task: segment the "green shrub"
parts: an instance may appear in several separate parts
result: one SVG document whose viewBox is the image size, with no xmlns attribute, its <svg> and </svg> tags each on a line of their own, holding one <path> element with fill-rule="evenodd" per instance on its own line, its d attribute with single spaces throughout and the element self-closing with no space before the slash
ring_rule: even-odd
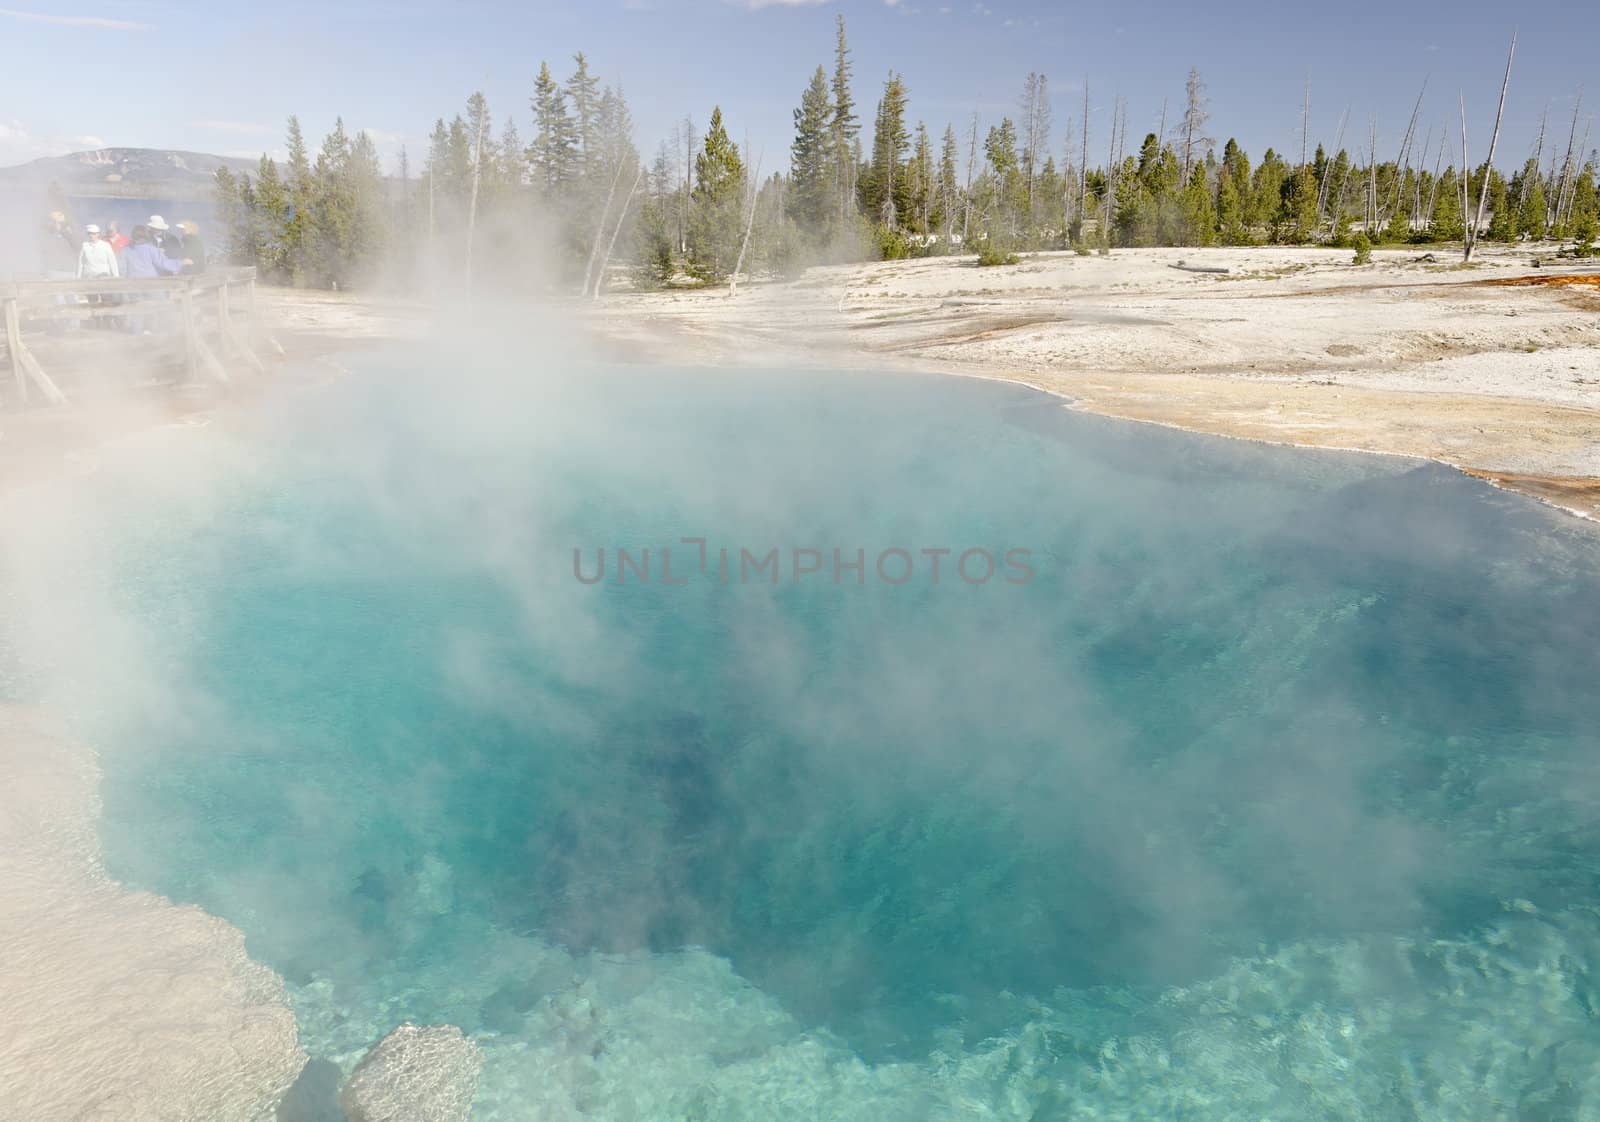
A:
<svg viewBox="0 0 1600 1122">
<path fill-rule="evenodd" d="M 1355 235 L 1349 242 L 1354 251 L 1353 265 L 1368 265 L 1372 259 L 1372 243 L 1368 236 L 1364 233 Z"/>
<path fill-rule="evenodd" d="M 1012 252 L 1006 247 L 992 239 L 983 245 L 979 252 L 977 264 L 981 267 L 1006 266 L 1018 264 L 1020 259 L 1016 253 Z"/>
<path fill-rule="evenodd" d="M 902 234 L 885 226 L 879 226 L 876 231 L 876 243 L 881 260 L 900 260 L 910 256 L 912 248 Z"/>
<path fill-rule="evenodd" d="M 1574 243 L 1572 252 L 1574 257 L 1586 258 L 1595 254 L 1594 242 L 1597 235 L 1597 224 L 1595 218 L 1584 213 L 1574 223 L 1573 235 Z"/>
</svg>

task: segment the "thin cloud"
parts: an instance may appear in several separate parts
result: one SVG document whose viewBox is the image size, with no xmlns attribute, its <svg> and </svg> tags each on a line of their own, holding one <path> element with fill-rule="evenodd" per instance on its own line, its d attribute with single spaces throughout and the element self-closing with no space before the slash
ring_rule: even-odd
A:
<svg viewBox="0 0 1600 1122">
<path fill-rule="evenodd" d="M 203 120 L 194 122 L 194 127 L 222 133 L 250 135 L 273 135 L 278 130 L 273 126 L 250 122 L 223 120 Z"/>
<path fill-rule="evenodd" d="M 32 12 L 0 8 L 0 17 L 19 21 L 129 32 L 155 30 L 153 25 L 132 21 L 93 16 L 74 16 Z"/>
<path fill-rule="evenodd" d="M 794 7 L 815 6 L 827 2 L 827 0 L 728 0 L 728 2 L 751 11 L 759 10 L 771 7 Z"/>
</svg>

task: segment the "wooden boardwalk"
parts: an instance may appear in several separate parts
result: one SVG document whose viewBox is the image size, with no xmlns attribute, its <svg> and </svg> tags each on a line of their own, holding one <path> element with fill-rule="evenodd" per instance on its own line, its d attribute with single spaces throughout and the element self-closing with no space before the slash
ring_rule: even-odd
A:
<svg viewBox="0 0 1600 1122">
<path fill-rule="evenodd" d="M 80 389 L 91 393 L 107 369 L 146 371 L 145 385 L 228 383 L 240 372 L 266 373 L 259 351 L 276 345 L 262 331 L 256 307 L 254 268 L 218 268 L 199 275 L 166 278 L 0 282 L 0 301 L 4 322 L 4 355 L 11 377 L 9 385 L 0 385 L 0 407 L 70 406 Z"/>
</svg>

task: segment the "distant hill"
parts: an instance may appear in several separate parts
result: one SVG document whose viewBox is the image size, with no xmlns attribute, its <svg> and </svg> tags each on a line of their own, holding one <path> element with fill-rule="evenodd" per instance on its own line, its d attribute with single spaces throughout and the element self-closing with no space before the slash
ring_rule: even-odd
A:
<svg viewBox="0 0 1600 1122">
<path fill-rule="evenodd" d="M 254 171 L 254 160 L 183 151 L 141 148 L 106 148 L 38 159 L 19 165 L 0 168 L 0 190 L 44 190 L 54 181 L 68 196 L 140 198 L 197 199 L 209 198 L 216 169 L 225 166 L 235 172 Z"/>
</svg>

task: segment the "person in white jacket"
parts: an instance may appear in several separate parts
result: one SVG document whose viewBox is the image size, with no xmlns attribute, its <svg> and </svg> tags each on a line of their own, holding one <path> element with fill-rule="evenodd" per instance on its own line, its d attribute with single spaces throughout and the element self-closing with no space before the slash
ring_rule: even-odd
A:
<svg viewBox="0 0 1600 1122">
<path fill-rule="evenodd" d="M 77 278 L 82 279 L 96 279 L 117 278 L 120 273 L 115 251 L 109 243 L 102 239 L 100 228 L 92 224 L 85 227 L 86 240 L 82 243 L 77 268 Z"/>
<path fill-rule="evenodd" d="M 109 279 L 119 277 L 120 271 L 116 253 L 112 246 L 102 238 L 100 228 L 96 225 L 91 224 L 85 227 L 86 240 L 81 245 L 76 275 L 80 279 Z M 92 305 L 110 304 L 113 300 L 102 294 L 90 294 L 86 301 Z M 115 326 L 103 321 L 91 321 L 91 326 L 106 328 Z"/>
</svg>

